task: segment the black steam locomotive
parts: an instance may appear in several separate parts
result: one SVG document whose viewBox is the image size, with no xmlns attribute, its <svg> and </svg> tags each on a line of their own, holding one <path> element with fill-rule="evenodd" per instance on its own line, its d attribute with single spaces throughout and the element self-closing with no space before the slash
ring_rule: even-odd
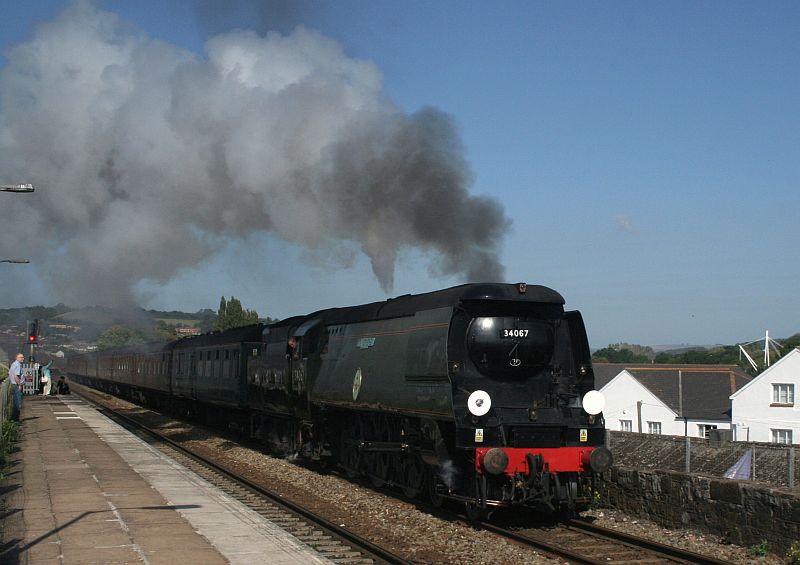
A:
<svg viewBox="0 0 800 565">
<path fill-rule="evenodd" d="M 463 502 L 473 516 L 513 504 L 543 507 L 555 511 L 571 511 L 588 500 L 593 476 L 611 466 L 611 454 L 604 446 L 603 398 L 595 386 L 585 328 L 579 312 L 565 312 L 561 295 L 546 287 L 521 284 L 470 284 L 353 307 L 329 309 L 267 325 L 256 325 L 159 344 L 72 356 L 68 362 L 69 377 L 76 381 L 144 404 L 169 408 L 242 429 L 278 450 L 342 468 L 350 476 L 365 476 L 376 485 L 398 486 L 410 497 L 426 494 L 436 503 L 449 499 Z"/>
</svg>

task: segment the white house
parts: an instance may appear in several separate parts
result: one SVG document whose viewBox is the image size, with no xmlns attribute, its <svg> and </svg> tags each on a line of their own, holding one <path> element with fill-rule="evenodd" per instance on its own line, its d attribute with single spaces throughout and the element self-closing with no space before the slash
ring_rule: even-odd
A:
<svg viewBox="0 0 800 565">
<path fill-rule="evenodd" d="M 800 386 L 800 349 L 795 348 L 770 367 L 757 376 L 748 384 L 730 396 L 732 404 L 732 418 L 734 433 L 734 440 L 796 444 L 800 443 L 800 407 L 795 401 L 795 394 Z"/>
<path fill-rule="evenodd" d="M 606 398 L 606 405 L 603 413 L 607 429 L 632 432 L 673 435 L 683 435 L 684 429 L 684 421 L 678 421 L 678 414 L 640 382 L 627 370 L 623 370 L 600 390 Z"/>
<path fill-rule="evenodd" d="M 730 394 L 749 383 L 749 377 L 736 365 L 635 365 L 594 363 L 595 385 L 605 396 L 606 404 L 603 414 L 606 428 L 610 430 L 697 437 L 707 437 L 711 429 L 731 429 Z"/>
</svg>

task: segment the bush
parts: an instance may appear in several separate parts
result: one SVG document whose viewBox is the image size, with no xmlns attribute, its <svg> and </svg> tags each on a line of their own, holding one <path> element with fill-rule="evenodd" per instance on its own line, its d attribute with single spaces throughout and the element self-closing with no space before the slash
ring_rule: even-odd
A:
<svg viewBox="0 0 800 565">
<path fill-rule="evenodd" d="M 786 563 L 790 565 L 800 565 L 800 541 L 794 541 L 790 547 L 786 555 Z"/>
<path fill-rule="evenodd" d="M 6 463 L 8 454 L 12 452 L 15 448 L 15 443 L 20 439 L 20 423 L 8 421 L 2 423 L 2 432 L 0 438 L 0 467 L 4 467 Z"/>
<path fill-rule="evenodd" d="M 758 557 L 766 557 L 769 552 L 769 542 L 766 540 L 761 540 L 760 544 L 751 545 L 748 551 L 752 555 Z"/>
<path fill-rule="evenodd" d="M 3 422 L 2 429 L 2 441 L 7 452 L 11 446 L 19 440 L 21 430 L 19 422 L 9 421 Z"/>
<path fill-rule="evenodd" d="M 593 510 L 597 510 L 603 507 L 602 498 L 600 492 L 596 490 L 593 490 L 589 504 L 589 509 Z"/>
</svg>

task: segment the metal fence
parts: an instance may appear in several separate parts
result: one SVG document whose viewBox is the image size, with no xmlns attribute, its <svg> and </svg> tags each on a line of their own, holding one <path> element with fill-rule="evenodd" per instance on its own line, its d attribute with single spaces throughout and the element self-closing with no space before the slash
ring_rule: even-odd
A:
<svg viewBox="0 0 800 565">
<path fill-rule="evenodd" d="M 752 442 L 712 441 L 704 438 L 669 436 L 610 431 L 607 434 L 608 447 L 612 450 L 615 466 L 646 470 L 666 470 L 707 475 L 721 478 L 736 470 L 735 477 L 777 487 L 792 488 L 798 485 L 797 469 L 800 465 L 798 450 L 793 446 Z"/>
</svg>

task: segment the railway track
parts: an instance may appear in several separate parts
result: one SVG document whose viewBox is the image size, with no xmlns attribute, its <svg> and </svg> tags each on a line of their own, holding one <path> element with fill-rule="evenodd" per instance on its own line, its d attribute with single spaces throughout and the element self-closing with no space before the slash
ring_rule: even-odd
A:
<svg viewBox="0 0 800 565">
<path fill-rule="evenodd" d="M 531 546 L 575 564 L 596 565 L 620 564 L 631 565 L 663 565 L 686 564 L 711 565 L 730 565 L 730 562 L 721 560 L 598 526 L 582 520 L 575 519 L 545 527 L 507 529 L 490 523 L 482 522 L 480 527 L 522 544 Z"/>
<path fill-rule="evenodd" d="M 157 431 L 104 405 L 101 394 L 85 388 L 90 397 L 82 396 L 131 430 L 141 430 L 140 437 L 146 434 L 150 443 L 228 494 L 261 514 L 334 562 L 354 565 L 388 563 L 409 563 L 401 558 L 287 500 L 252 482 L 233 471 L 183 447 Z M 570 563 L 581 564 L 643 564 L 686 564 L 731 565 L 729 562 L 594 525 L 582 519 L 531 527 L 517 524 L 511 527 L 502 527 L 489 522 L 476 523 L 463 516 L 417 502 L 419 506 L 429 513 L 446 519 L 460 521 Z"/>
<path fill-rule="evenodd" d="M 232 498 L 244 504 L 313 549 L 332 562 L 344 565 L 371 565 L 404 564 L 409 563 L 395 554 L 329 521 L 310 510 L 292 502 L 245 478 L 234 471 L 184 447 L 155 430 L 104 405 L 92 394 L 79 396 L 168 456 L 218 488 Z"/>
</svg>

